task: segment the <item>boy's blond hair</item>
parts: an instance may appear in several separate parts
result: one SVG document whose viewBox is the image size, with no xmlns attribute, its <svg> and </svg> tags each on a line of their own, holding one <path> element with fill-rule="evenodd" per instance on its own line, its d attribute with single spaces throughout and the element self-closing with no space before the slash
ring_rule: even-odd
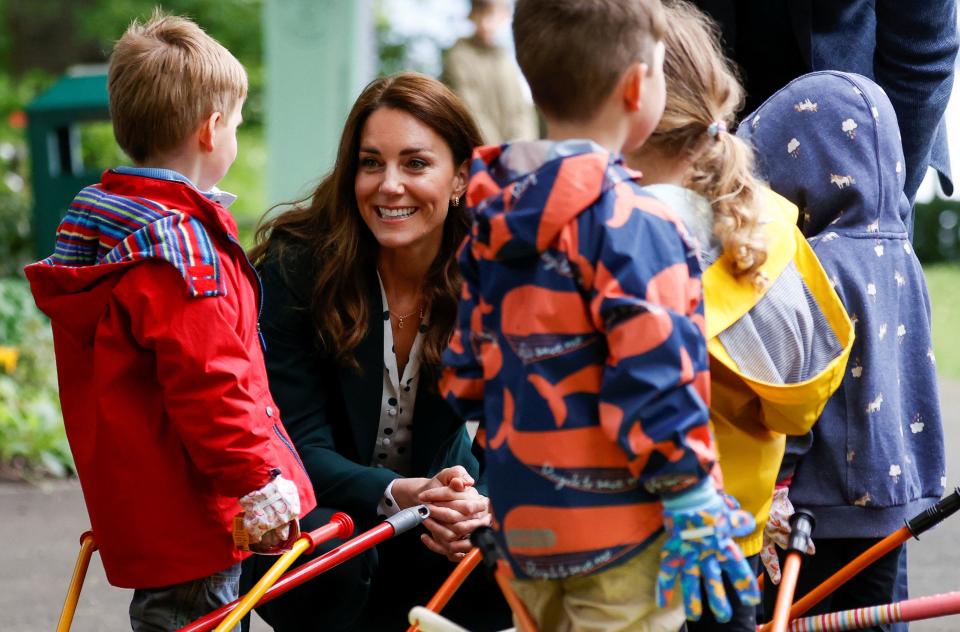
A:
<svg viewBox="0 0 960 632">
<path fill-rule="evenodd" d="M 639 61 L 653 65 L 655 44 L 663 38 L 665 24 L 660 0 L 517 0 L 512 28 L 518 63 L 529 84 L 536 104 L 546 116 L 565 121 L 580 122 L 590 119 L 609 95 L 630 65 Z"/>
<path fill-rule="evenodd" d="M 242 65 L 230 52 L 189 19 L 168 15 L 156 10 L 147 22 L 141 23 L 135 20 L 116 44 L 111 55 L 108 79 L 109 103 L 115 136 L 120 147 L 137 163 L 178 147 L 214 112 L 221 112 L 227 118 L 247 95 L 247 75 Z"/>
</svg>

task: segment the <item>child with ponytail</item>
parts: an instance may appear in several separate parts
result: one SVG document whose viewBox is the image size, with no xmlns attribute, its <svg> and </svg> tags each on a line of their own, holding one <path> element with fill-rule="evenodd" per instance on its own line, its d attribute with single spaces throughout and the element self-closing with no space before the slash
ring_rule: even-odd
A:
<svg viewBox="0 0 960 632">
<path fill-rule="evenodd" d="M 752 149 L 728 131 L 743 100 L 743 90 L 719 46 L 715 24 L 686 1 L 667 4 L 666 54 L 664 64 L 667 93 L 664 115 L 648 142 L 627 157 L 629 165 L 642 171 L 644 187 L 677 212 L 700 242 L 700 262 L 704 270 L 705 333 L 710 357 L 711 391 L 710 415 L 719 451 L 719 463 L 726 491 L 755 517 L 757 529 L 737 542 L 756 570 L 763 545 L 774 550 L 763 534 L 770 515 L 786 435 L 803 435 L 810 429 L 841 380 L 853 339 L 851 323 L 815 256 L 796 226 L 798 209 L 754 178 Z M 719 625 L 706 609 L 701 621 L 687 624 L 690 630 L 755 630 L 754 607 L 735 603 L 733 620 Z M 783 493 L 778 492 L 776 517 L 784 521 L 792 511 Z"/>
</svg>

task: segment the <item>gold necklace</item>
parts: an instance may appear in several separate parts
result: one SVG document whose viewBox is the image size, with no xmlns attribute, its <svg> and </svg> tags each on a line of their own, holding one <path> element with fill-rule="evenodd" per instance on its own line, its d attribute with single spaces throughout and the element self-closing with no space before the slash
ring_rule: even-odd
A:
<svg viewBox="0 0 960 632">
<path fill-rule="evenodd" d="M 423 311 L 422 307 L 418 307 L 417 309 L 405 315 L 400 315 L 394 312 L 388 308 L 388 313 L 397 318 L 398 324 L 398 328 L 401 329 L 404 327 L 404 320 L 410 317 L 419 312 L 418 320 L 422 320 L 423 316 Z"/>
</svg>

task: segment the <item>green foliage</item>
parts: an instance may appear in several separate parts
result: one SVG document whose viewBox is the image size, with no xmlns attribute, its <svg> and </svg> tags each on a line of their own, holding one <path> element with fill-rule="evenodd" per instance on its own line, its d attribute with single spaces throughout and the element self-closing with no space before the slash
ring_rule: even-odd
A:
<svg viewBox="0 0 960 632">
<path fill-rule="evenodd" d="M 32 257 L 32 245 L 30 229 L 30 215 L 31 201 L 28 184 L 28 163 L 23 129 L 11 124 L 11 114 L 18 112 L 47 82 L 48 78 L 37 75 L 15 82 L 5 75 L 0 74 L 0 278 L 18 274 L 20 270 Z"/>
<path fill-rule="evenodd" d="M 957 201 L 936 197 L 928 203 L 917 203 L 914 208 L 914 231 L 913 246 L 920 260 L 926 263 L 945 261 L 960 261 L 960 205 Z"/>
<path fill-rule="evenodd" d="M 237 221 L 242 244 L 246 247 L 252 246 L 252 230 L 266 210 L 265 176 L 267 164 L 267 156 L 263 127 L 244 123 L 238 130 L 238 154 L 226 177 L 218 184 L 219 188 L 238 195 L 238 199 L 229 209 Z"/>
<path fill-rule="evenodd" d="M 96 42 L 103 51 L 109 52 L 115 42 L 134 19 L 143 21 L 149 18 L 155 7 L 159 6 L 167 13 L 191 18 L 229 50 L 247 68 L 250 85 L 250 92 L 244 112 L 245 120 L 253 122 L 262 121 L 263 53 L 262 18 L 263 0 L 111 0 L 90 2 L 83 10 L 83 15 L 76 25 L 82 35 Z"/>
<path fill-rule="evenodd" d="M 0 344 L 16 347 L 20 352 L 15 370 L 8 374 L 0 371 L 0 464 L 22 476 L 30 477 L 46 474 L 63 477 L 75 470 L 65 435 L 59 405 L 51 330 L 47 320 L 34 305 L 27 283 L 21 278 L 0 279 Z"/>
<path fill-rule="evenodd" d="M 956 327 L 960 319 L 960 293 L 956 292 L 960 285 L 960 263 L 924 265 L 924 273 L 927 281 L 933 313 L 933 338 L 938 374 L 960 380 L 960 345 L 956 337 Z"/>
<path fill-rule="evenodd" d="M 24 265 L 31 261 L 33 246 L 30 229 L 30 198 L 24 191 L 18 192 L 11 191 L 5 182 L 0 182 L 0 278 L 17 275 Z M 4 171 L 0 164 L 0 178 L 21 178 L 10 182 L 22 182 L 22 176 L 13 171 Z M 0 142 L 1 148 L 4 142 Z"/>
<path fill-rule="evenodd" d="M 85 168 L 99 168 L 104 169 L 120 165 L 129 165 L 133 163 L 119 146 L 114 138 L 112 123 L 108 120 L 103 121 L 92 121 L 80 123 L 77 127 L 79 132 L 80 142 L 80 152 Z"/>
</svg>

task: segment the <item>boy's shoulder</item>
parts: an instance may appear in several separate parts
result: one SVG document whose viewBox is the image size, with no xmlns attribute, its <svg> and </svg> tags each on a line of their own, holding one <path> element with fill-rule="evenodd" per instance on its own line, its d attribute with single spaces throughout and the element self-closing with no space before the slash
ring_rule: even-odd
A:
<svg viewBox="0 0 960 632">
<path fill-rule="evenodd" d="M 666 230 L 678 232 L 685 239 L 689 233 L 679 214 L 672 209 L 670 205 L 646 189 L 640 182 L 641 174 L 621 165 L 612 165 L 609 171 L 610 185 L 605 189 L 595 205 L 597 212 L 596 218 L 609 229 L 616 230 L 630 226 L 655 226 Z"/>
<path fill-rule="evenodd" d="M 119 190 L 102 182 L 83 189 L 76 195 L 60 225 L 55 251 L 50 260 L 54 265 L 75 266 L 79 265 L 131 263 L 150 260 L 166 262 L 176 268 L 185 281 L 188 293 L 196 297 L 225 295 L 224 283 L 218 246 L 210 234 L 206 225 L 191 213 L 190 198 L 171 200 L 138 189 L 136 183 L 128 183 Z"/>
</svg>

